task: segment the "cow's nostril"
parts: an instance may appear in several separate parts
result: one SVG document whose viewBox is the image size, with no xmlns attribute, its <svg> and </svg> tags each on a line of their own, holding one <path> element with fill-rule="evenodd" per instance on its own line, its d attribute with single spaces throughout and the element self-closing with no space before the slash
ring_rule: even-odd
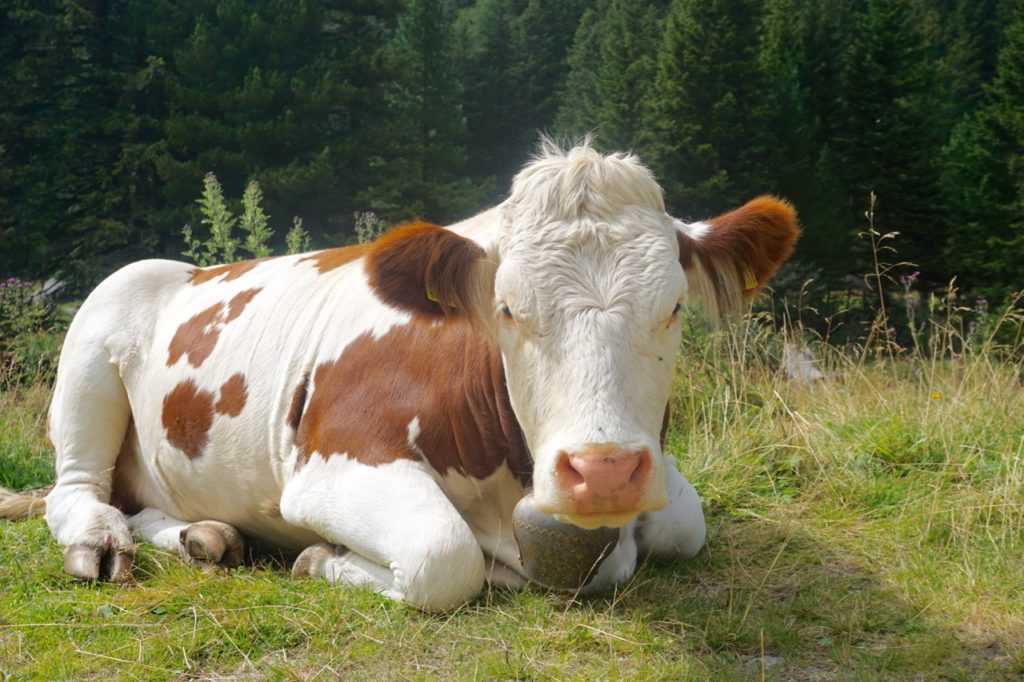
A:
<svg viewBox="0 0 1024 682">
<path fill-rule="evenodd" d="M 652 466 L 651 460 L 650 456 L 645 453 L 640 453 L 637 458 L 636 465 L 629 477 L 629 484 L 633 486 L 641 485 L 645 480 Z"/>
<path fill-rule="evenodd" d="M 558 474 L 565 483 L 571 486 L 575 486 L 585 483 L 585 476 L 573 466 L 570 456 L 567 453 L 561 452 L 557 464 L 557 470 Z"/>
</svg>

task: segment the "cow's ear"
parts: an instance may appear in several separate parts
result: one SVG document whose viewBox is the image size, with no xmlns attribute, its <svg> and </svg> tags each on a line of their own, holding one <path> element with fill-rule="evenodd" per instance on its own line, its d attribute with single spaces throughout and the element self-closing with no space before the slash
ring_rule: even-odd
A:
<svg viewBox="0 0 1024 682">
<path fill-rule="evenodd" d="M 476 318 L 492 317 L 494 267 L 483 248 L 474 242 L 439 226 L 420 222 L 395 227 L 372 244 L 366 258 L 366 267 L 370 285 L 381 299 L 389 304 L 416 314 L 432 317 L 470 316 Z"/>
<path fill-rule="evenodd" d="M 742 207 L 704 222 L 678 225 L 677 235 L 680 249 L 680 261 L 687 275 L 691 297 L 712 314 L 718 316 L 738 309 L 741 304 L 753 298 L 791 254 L 799 234 L 795 210 L 787 201 L 768 196 L 762 196 L 752 200 Z"/>
</svg>

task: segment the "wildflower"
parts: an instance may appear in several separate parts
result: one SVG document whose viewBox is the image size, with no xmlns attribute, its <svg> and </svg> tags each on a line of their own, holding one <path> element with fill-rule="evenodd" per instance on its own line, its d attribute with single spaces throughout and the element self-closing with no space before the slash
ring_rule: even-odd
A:
<svg viewBox="0 0 1024 682">
<path fill-rule="evenodd" d="M 941 393 L 937 392 L 932 392 L 930 395 L 930 399 L 933 400 L 938 400 L 942 398 Z"/>
<path fill-rule="evenodd" d="M 906 304 L 908 309 L 912 311 L 916 308 L 916 299 L 912 297 L 910 297 L 909 299 L 908 297 Z"/>
</svg>

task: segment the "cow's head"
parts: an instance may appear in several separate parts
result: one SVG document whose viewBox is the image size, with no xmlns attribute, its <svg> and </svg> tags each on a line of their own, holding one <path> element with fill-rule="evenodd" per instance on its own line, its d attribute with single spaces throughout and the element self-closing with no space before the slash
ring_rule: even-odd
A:
<svg viewBox="0 0 1024 682">
<path fill-rule="evenodd" d="M 661 190 L 648 170 L 633 155 L 602 155 L 585 145 L 566 152 L 548 147 L 515 178 L 510 197 L 493 212 L 491 223 L 464 236 L 435 226 L 413 225 L 391 231 L 371 250 L 367 266 L 373 284 L 384 300 L 425 316 L 470 315 L 493 337 L 501 352 L 511 401 L 534 461 L 534 495 L 538 508 L 584 528 L 624 525 L 643 512 L 663 507 L 667 501 L 661 437 L 680 334 L 679 309 L 695 303 L 718 315 L 752 297 L 790 254 L 798 233 L 793 209 L 783 201 L 764 196 L 720 217 L 689 225 L 666 214 Z"/>
</svg>

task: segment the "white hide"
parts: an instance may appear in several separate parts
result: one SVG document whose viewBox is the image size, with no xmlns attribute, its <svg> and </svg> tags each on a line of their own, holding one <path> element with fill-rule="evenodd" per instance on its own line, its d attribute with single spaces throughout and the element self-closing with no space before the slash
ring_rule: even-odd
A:
<svg viewBox="0 0 1024 682">
<path fill-rule="evenodd" d="M 403 460 L 374 467 L 349 460 L 346 455 L 334 455 L 326 459 L 314 456 L 288 481 L 281 499 L 281 514 L 292 524 L 312 530 L 330 542 L 344 547 L 357 555 L 334 565 L 332 577 L 352 584 L 369 586 L 376 591 L 406 600 L 423 609 L 448 609 L 469 600 L 481 590 L 485 577 L 485 565 L 482 550 L 468 525 L 441 490 L 424 463 Z"/>
<path fill-rule="evenodd" d="M 699 497 L 694 488 L 678 470 L 674 459 L 670 456 L 665 456 L 666 478 L 669 503 L 665 509 L 647 513 L 641 517 L 636 529 L 636 536 L 641 554 L 664 558 L 693 558 L 703 546 L 706 538 L 706 525 Z"/>
</svg>

